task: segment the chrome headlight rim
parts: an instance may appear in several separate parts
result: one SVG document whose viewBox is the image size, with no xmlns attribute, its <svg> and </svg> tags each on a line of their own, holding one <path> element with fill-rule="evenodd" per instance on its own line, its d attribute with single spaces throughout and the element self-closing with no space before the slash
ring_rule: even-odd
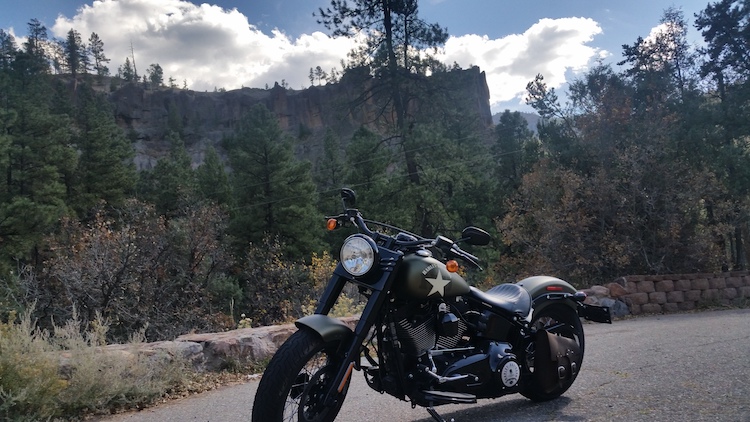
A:
<svg viewBox="0 0 750 422">
<path fill-rule="evenodd" d="M 340 252 L 340 262 L 344 270 L 349 274 L 355 277 L 362 277 L 366 275 L 376 267 L 379 261 L 378 247 L 372 238 L 363 234 L 355 234 L 348 237 L 343 243 Z"/>
</svg>

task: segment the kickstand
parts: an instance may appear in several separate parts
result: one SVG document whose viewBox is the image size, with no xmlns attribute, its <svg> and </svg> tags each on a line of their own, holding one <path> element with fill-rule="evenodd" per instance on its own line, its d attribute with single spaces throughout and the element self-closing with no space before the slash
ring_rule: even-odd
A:
<svg viewBox="0 0 750 422">
<path fill-rule="evenodd" d="M 451 418 L 450 421 L 447 420 L 442 417 L 432 406 L 426 408 L 426 409 L 431 416 L 438 422 L 455 422 L 455 419 Z"/>
</svg>

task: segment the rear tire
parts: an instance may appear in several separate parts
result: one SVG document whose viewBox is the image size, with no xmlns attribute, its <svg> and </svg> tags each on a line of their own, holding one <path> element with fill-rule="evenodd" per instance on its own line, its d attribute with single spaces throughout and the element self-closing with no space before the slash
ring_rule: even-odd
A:
<svg viewBox="0 0 750 422">
<path fill-rule="evenodd" d="M 522 388 L 520 392 L 525 397 L 538 402 L 551 400 L 558 397 L 568 390 L 575 380 L 580 370 L 584 354 L 584 332 L 579 316 L 573 308 L 564 304 L 553 304 L 544 308 L 533 316 L 531 327 L 537 330 L 544 329 L 552 334 L 566 337 L 576 341 L 580 349 L 580 357 L 576 363 L 578 370 L 569 380 L 550 392 L 545 392 L 538 382 L 535 376 L 528 377 L 529 381 Z M 531 373 L 534 369 L 534 343 L 532 342 L 526 356 L 526 365 Z"/>
<path fill-rule="evenodd" d="M 334 420 L 342 405 L 350 383 L 348 383 L 334 405 L 326 408 L 322 403 L 323 397 L 341 364 L 336 358 L 335 353 L 340 343 L 336 342 L 325 343 L 318 333 L 305 329 L 301 329 L 295 333 L 281 346 L 272 359 L 261 380 L 254 401 L 252 413 L 252 421 L 259 422 L 330 422 Z"/>
</svg>

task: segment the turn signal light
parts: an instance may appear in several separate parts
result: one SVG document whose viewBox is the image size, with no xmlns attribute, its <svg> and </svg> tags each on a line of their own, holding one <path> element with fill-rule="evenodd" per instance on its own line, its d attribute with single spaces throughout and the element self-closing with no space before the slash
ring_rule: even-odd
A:
<svg viewBox="0 0 750 422">
<path fill-rule="evenodd" d="M 454 273 L 458 272 L 459 268 L 459 264 L 454 260 L 450 260 L 446 262 L 446 267 L 449 272 Z"/>
<path fill-rule="evenodd" d="M 335 230 L 338 226 L 338 222 L 336 219 L 332 218 L 330 219 L 328 219 L 326 225 L 327 230 L 331 231 Z"/>
</svg>

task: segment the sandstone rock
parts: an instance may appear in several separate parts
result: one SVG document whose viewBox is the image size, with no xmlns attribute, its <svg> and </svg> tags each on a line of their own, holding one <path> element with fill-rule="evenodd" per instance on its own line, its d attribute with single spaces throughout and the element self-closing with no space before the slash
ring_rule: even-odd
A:
<svg viewBox="0 0 750 422">
<path fill-rule="evenodd" d="M 643 281 L 639 281 L 638 284 L 638 292 L 649 293 L 654 292 L 655 290 L 653 281 L 649 281 L 645 280 Z"/>
<path fill-rule="evenodd" d="M 643 306 L 642 304 L 641 309 L 643 313 L 663 313 L 662 306 L 658 304 L 649 303 L 644 305 Z"/>
<path fill-rule="evenodd" d="M 602 286 L 598 285 L 594 285 L 596 286 L 592 286 L 589 290 L 591 291 L 593 296 L 602 297 L 609 297 L 610 293 L 610 292 L 609 288 Z"/>
<path fill-rule="evenodd" d="M 649 298 L 647 293 L 634 293 L 622 297 L 626 303 L 630 305 L 641 305 L 645 304 L 649 302 Z"/>
<path fill-rule="evenodd" d="M 709 280 L 709 287 L 712 289 L 723 289 L 727 287 L 726 282 L 724 278 L 716 278 Z"/>
<path fill-rule="evenodd" d="M 231 361 L 241 362 L 252 361 L 262 361 L 270 358 L 285 340 L 298 329 L 293 324 L 285 324 L 285 325 L 238 329 L 220 333 L 190 334 L 178 337 L 176 342 L 192 342 L 202 344 L 204 365 L 208 370 L 219 370 Z M 340 319 L 352 328 L 357 325 L 358 317 L 350 317 Z"/>
<path fill-rule="evenodd" d="M 628 290 L 624 287 L 621 285 L 617 283 L 610 283 L 605 286 L 609 289 L 610 296 L 614 298 L 618 298 L 626 295 L 629 294 Z"/>
<path fill-rule="evenodd" d="M 684 294 L 684 292 L 680 291 L 671 291 L 667 293 L 667 302 L 670 303 L 680 303 L 685 301 Z"/>
<path fill-rule="evenodd" d="M 738 294 L 737 289 L 733 288 L 726 288 L 721 291 L 723 298 L 728 299 L 734 299 L 738 297 Z"/>
<path fill-rule="evenodd" d="M 674 290 L 674 284 L 672 280 L 662 280 L 655 282 L 654 286 L 656 291 L 659 292 L 670 292 Z"/>
<path fill-rule="evenodd" d="M 684 293 L 684 297 L 686 301 L 697 301 L 701 300 L 702 296 L 702 292 L 699 290 L 691 290 Z"/>
<path fill-rule="evenodd" d="M 728 277 L 730 278 L 726 278 L 726 285 L 727 287 L 738 288 L 743 286 L 744 284 L 741 277 Z"/>
<path fill-rule="evenodd" d="M 683 280 L 678 280 L 674 281 L 674 290 L 683 291 L 687 291 L 692 289 L 690 280 L 682 279 Z"/>
<path fill-rule="evenodd" d="M 662 305 L 663 307 L 663 311 L 666 312 L 677 312 L 679 311 L 679 307 L 677 303 L 666 303 Z"/>
<path fill-rule="evenodd" d="M 679 309 L 683 311 L 687 311 L 694 310 L 697 304 L 693 301 L 686 301 L 677 304 Z"/>
<path fill-rule="evenodd" d="M 691 286 L 693 290 L 705 290 L 709 289 L 709 284 L 708 279 L 702 278 L 698 279 L 691 280 Z"/>
<path fill-rule="evenodd" d="M 662 304 L 666 303 L 667 301 L 665 292 L 651 292 L 653 293 L 649 293 L 649 300 L 651 303 Z"/>
</svg>

